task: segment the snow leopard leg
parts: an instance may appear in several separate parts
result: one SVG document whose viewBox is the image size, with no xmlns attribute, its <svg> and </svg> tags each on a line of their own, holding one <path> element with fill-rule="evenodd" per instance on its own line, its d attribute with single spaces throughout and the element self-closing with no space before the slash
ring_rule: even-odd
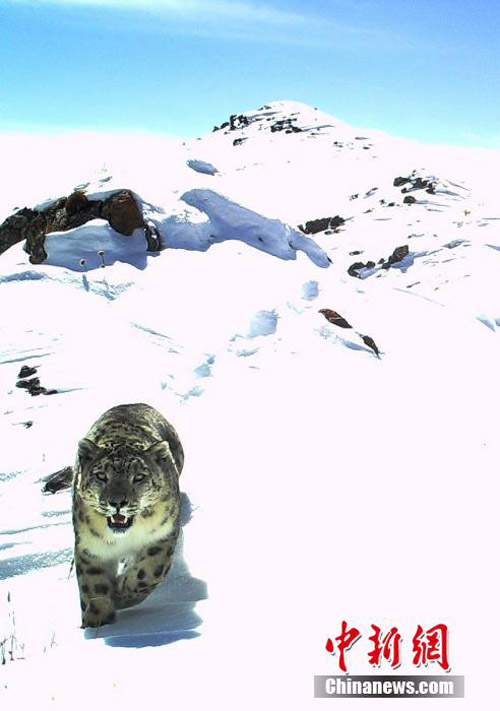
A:
<svg viewBox="0 0 500 711">
<path fill-rule="evenodd" d="M 82 628 L 91 627 L 97 627 L 114 622 L 116 616 L 113 598 L 114 586 L 114 571 L 110 565 L 96 559 L 87 557 L 75 549 L 75 556 L 76 572 L 80 595 L 80 603 L 82 615 Z"/>
<path fill-rule="evenodd" d="M 143 549 L 134 564 L 126 570 L 125 574 L 115 590 L 114 597 L 115 609 L 121 609 L 135 605 L 142 601 L 163 581 L 171 566 L 178 534 L 177 531 L 166 538 Z"/>
</svg>

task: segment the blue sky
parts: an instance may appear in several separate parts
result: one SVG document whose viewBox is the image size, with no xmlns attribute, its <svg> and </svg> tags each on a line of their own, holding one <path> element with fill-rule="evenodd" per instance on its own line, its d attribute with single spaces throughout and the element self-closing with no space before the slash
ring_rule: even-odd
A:
<svg viewBox="0 0 500 711">
<path fill-rule="evenodd" d="M 496 0 L 273 0 L 45 0 L 0 0 L 0 130 L 55 131 L 62 129 L 116 130 L 141 130 L 188 136 L 204 134 L 232 114 L 275 100 L 288 99 L 309 103 L 350 123 L 431 142 L 500 147 L 500 3 Z"/>
</svg>

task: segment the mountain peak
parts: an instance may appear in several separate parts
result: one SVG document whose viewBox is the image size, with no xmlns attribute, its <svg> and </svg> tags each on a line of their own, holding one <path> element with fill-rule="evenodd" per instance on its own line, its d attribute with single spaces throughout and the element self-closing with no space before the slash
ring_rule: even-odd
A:
<svg viewBox="0 0 500 711">
<path fill-rule="evenodd" d="M 315 131 L 326 128 L 346 127 L 347 125 L 335 118 L 305 103 L 288 100 L 281 100 L 266 104 L 255 110 L 248 110 L 238 114 L 233 114 L 219 126 L 214 127 L 214 131 L 222 130 L 226 132 L 240 130 L 248 128 L 273 132 L 297 133 L 307 131 Z"/>
</svg>

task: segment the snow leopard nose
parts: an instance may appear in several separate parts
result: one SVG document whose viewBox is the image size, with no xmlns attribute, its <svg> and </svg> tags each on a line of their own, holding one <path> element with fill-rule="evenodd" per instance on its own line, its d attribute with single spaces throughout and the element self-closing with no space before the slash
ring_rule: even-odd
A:
<svg viewBox="0 0 500 711">
<path fill-rule="evenodd" d="M 128 500 L 124 499 L 120 500 L 122 501 L 117 502 L 113 501 L 109 501 L 109 505 L 116 508 L 116 511 L 119 512 L 121 508 L 125 508 L 128 504 Z"/>
</svg>

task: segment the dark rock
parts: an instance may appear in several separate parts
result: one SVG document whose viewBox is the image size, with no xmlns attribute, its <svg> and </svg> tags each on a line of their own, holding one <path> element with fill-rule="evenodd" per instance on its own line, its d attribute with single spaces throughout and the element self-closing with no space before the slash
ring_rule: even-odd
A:
<svg viewBox="0 0 500 711">
<path fill-rule="evenodd" d="M 409 249 L 408 245 L 402 245 L 404 246 L 397 247 L 389 257 L 387 261 L 383 265 L 383 269 L 389 269 L 393 265 L 401 261 L 407 257 L 409 253 Z"/>
<path fill-rule="evenodd" d="M 293 123 L 296 119 L 288 118 L 286 119 L 278 120 L 270 126 L 271 132 L 277 132 L 284 131 L 287 133 L 298 132 L 302 132 L 302 129 Z"/>
<path fill-rule="evenodd" d="M 427 179 L 412 175 L 410 178 L 396 178 L 393 184 L 397 187 L 409 184 L 408 187 L 402 188 L 401 193 L 408 193 L 413 191 L 425 189 L 429 194 L 435 194 L 435 183 Z M 410 203 L 411 201 L 405 200 L 404 202 Z"/>
<path fill-rule="evenodd" d="M 87 208 L 89 202 L 85 194 L 80 190 L 76 190 L 66 199 L 65 204 L 65 209 L 68 216 L 72 216 L 77 213 L 81 212 Z"/>
<path fill-rule="evenodd" d="M 230 130 L 235 130 L 249 125 L 249 121 L 247 117 L 241 114 L 239 115 L 234 115 L 230 116 Z"/>
<path fill-rule="evenodd" d="M 355 256 L 359 255 L 363 253 L 363 250 L 356 250 L 349 252 L 350 257 L 351 256 Z"/>
<path fill-rule="evenodd" d="M 25 379 L 30 377 L 36 374 L 38 368 L 34 367 L 30 367 L 25 365 L 23 365 L 19 372 L 18 377 L 20 379 Z"/>
<path fill-rule="evenodd" d="M 45 393 L 46 389 L 40 385 L 40 378 L 33 378 L 29 380 L 20 380 L 16 383 L 16 387 L 28 390 L 29 394 L 33 396 L 37 396 Z"/>
<path fill-rule="evenodd" d="M 145 225 L 145 235 L 147 244 L 147 248 L 149 252 L 161 251 L 162 247 L 162 242 L 161 235 L 157 229 L 156 225 L 150 224 Z"/>
<path fill-rule="evenodd" d="M 62 198 L 48 208 L 45 212 L 47 221 L 46 234 L 58 231 L 65 231 L 79 227 L 96 218 L 103 217 L 103 206 L 104 202 L 100 200 L 90 201 L 84 195 L 85 205 L 81 197 L 76 197 L 76 191 L 68 198 Z M 70 212 L 68 212 L 66 206 L 69 201 Z"/>
<path fill-rule="evenodd" d="M 248 140 L 247 137 L 239 137 L 241 138 L 234 139 L 233 142 L 233 146 L 241 145 L 244 141 Z"/>
<path fill-rule="evenodd" d="M 359 270 L 363 269 L 366 265 L 362 262 L 354 262 L 348 269 L 348 274 L 354 277 L 359 277 Z"/>
<path fill-rule="evenodd" d="M 37 396 L 42 394 L 49 395 L 56 394 L 59 392 L 53 388 L 49 390 L 41 385 L 38 377 L 28 379 L 21 379 L 16 382 L 16 387 L 27 390 L 29 394 L 33 396 Z"/>
<path fill-rule="evenodd" d="M 345 223 L 345 219 L 337 215 L 333 217 L 320 218 L 308 221 L 303 225 L 299 225 L 299 229 L 306 234 L 315 234 L 328 229 L 335 230 Z"/>
<path fill-rule="evenodd" d="M 407 193 L 412 192 L 415 190 L 424 190 L 432 195 L 435 195 L 435 183 L 433 183 L 429 180 L 425 180 L 424 178 L 412 178 L 411 182 L 411 186 L 408 188 L 404 188 L 400 191 L 403 193 Z"/>
<path fill-rule="evenodd" d="M 89 200 L 81 190 L 77 190 L 68 197 L 60 198 L 42 211 L 31 210 L 26 207 L 8 218 L 0 227 L 0 254 L 15 243 L 26 240 L 25 250 L 30 256 L 30 263 L 39 264 L 48 259 L 44 246 L 46 235 L 56 231 L 66 231 L 82 225 L 91 220 L 98 218 L 106 219 L 117 232 L 129 236 L 138 228 L 145 228 L 145 237 L 150 251 L 158 251 L 158 239 L 151 240 L 151 234 L 145 227 L 141 211 L 132 193 L 128 189 L 115 193 L 104 200 Z"/>
<path fill-rule="evenodd" d="M 378 348 L 373 339 L 369 336 L 360 334 L 362 339 L 365 344 L 366 345 L 373 350 L 376 355 L 379 356 L 380 352 Z"/>
<path fill-rule="evenodd" d="M 128 236 L 132 235 L 135 229 L 145 226 L 144 225 L 142 214 L 132 194 L 127 190 L 117 193 L 110 197 L 110 214 L 109 221 L 113 229 L 121 234 Z"/>
<path fill-rule="evenodd" d="M 409 249 L 408 245 L 403 245 L 396 248 L 388 259 L 388 261 L 391 265 L 403 260 L 403 259 L 407 257 L 409 253 Z"/>
<path fill-rule="evenodd" d="M 23 208 L 6 219 L 0 227 L 0 254 L 15 244 L 25 239 L 25 230 L 35 217 L 40 214 L 38 211 L 27 208 Z"/>
<path fill-rule="evenodd" d="M 29 259 L 32 264 L 40 264 L 47 259 L 47 254 L 44 248 L 45 237 L 47 224 L 46 216 L 42 213 L 37 213 L 23 231 L 22 239 L 26 239 L 26 252 L 30 255 Z"/>
<path fill-rule="evenodd" d="M 56 494 L 59 491 L 67 489 L 71 487 L 73 478 L 73 469 L 70 465 L 50 475 L 45 481 L 42 491 L 44 493 Z"/>
<path fill-rule="evenodd" d="M 416 177 L 413 181 L 413 187 L 415 190 L 424 189 L 428 187 L 429 183 L 429 181 L 421 178 L 420 177 Z"/>
<path fill-rule="evenodd" d="M 33 378 L 30 380 L 20 380 L 16 383 L 16 387 L 29 390 L 32 388 L 40 386 L 40 379 L 38 378 Z"/>
<path fill-rule="evenodd" d="M 242 114 L 239 115 L 235 114 L 231 115 L 229 121 L 224 122 L 219 126 L 213 126 L 213 132 L 224 129 L 228 128 L 232 131 L 249 125 L 249 119 Z"/>
<path fill-rule="evenodd" d="M 382 266 L 382 269 L 388 270 L 393 265 L 403 260 L 409 253 L 409 248 L 407 244 L 396 248 L 387 260 L 381 258 L 377 263 Z M 350 276 L 356 277 L 360 277 L 359 273 L 361 269 L 373 269 L 377 266 L 375 262 L 370 260 L 365 263 L 361 262 L 357 262 L 351 265 L 347 270 Z"/>
<path fill-rule="evenodd" d="M 330 309 L 321 309 L 317 312 L 320 313 L 331 323 L 339 327 L 344 328 L 352 328 L 352 326 L 339 314 L 337 312 Z"/>
<path fill-rule="evenodd" d="M 413 204 L 417 201 L 416 200 L 413 196 L 409 195 L 408 195 L 404 198 L 403 202 L 406 204 Z"/>
<path fill-rule="evenodd" d="M 36 387 L 30 388 L 29 391 L 30 395 L 34 396 L 38 396 L 46 393 L 46 389 L 42 386 L 38 386 Z"/>
</svg>

